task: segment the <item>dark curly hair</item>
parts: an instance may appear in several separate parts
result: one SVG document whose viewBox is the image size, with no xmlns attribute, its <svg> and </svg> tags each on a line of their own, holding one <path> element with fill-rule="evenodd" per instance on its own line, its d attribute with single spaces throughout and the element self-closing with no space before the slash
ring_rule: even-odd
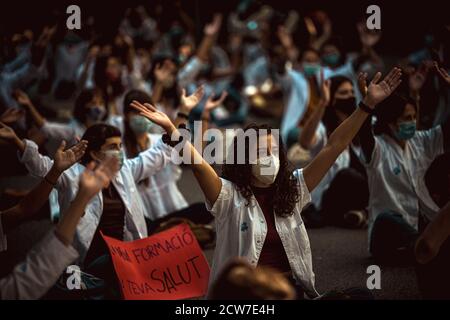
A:
<svg viewBox="0 0 450 320">
<path fill-rule="evenodd" d="M 280 168 L 277 176 L 272 186 L 275 195 L 273 203 L 275 215 L 285 217 L 293 215 L 293 211 L 299 199 L 299 194 L 296 180 L 293 176 L 293 170 L 287 159 L 287 155 L 280 138 L 279 152 Z M 266 125 L 262 125 L 250 124 L 233 139 L 233 143 L 230 148 L 234 149 L 232 154 L 234 158 L 232 164 L 227 163 L 222 166 L 222 177 L 234 183 L 239 191 L 247 201 L 246 206 L 250 205 L 251 199 L 253 194 L 251 186 L 252 174 L 251 166 L 249 158 L 250 142 L 248 138 L 245 138 L 245 164 L 238 164 L 238 151 L 237 153 L 239 135 L 244 134 L 249 130 L 255 130 L 259 134 L 260 130 L 266 130 L 267 134 L 271 134 L 271 128 Z"/>
</svg>

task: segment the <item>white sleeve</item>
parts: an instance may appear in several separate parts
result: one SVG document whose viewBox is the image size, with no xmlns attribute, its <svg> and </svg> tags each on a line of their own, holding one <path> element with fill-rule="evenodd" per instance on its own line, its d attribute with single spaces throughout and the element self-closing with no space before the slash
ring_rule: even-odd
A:
<svg viewBox="0 0 450 320">
<path fill-rule="evenodd" d="M 77 251 L 72 246 L 66 246 L 57 238 L 52 230 L 45 238 L 28 253 L 24 261 L 17 265 L 11 273 L 0 280 L 0 299 L 5 299 L 9 300 L 16 299 L 39 299 L 55 284 L 61 274 L 68 265 L 77 259 L 78 255 Z"/>
<path fill-rule="evenodd" d="M 25 139 L 25 149 L 21 157 L 19 155 L 19 161 L 25 165 L 30 174 L 41 178 L 45 176 L 51 168 L 53 164 L 52 160 L 46 156 L 41 155 L 38 150 L 38 147 L 33 141 Z"/>
<path fill-rule="evenodd" d="M 207 209 L 216 219 L 220 219 L 226 217 L 227 213 L 232 212 L 232 207 L 234 202 L 235 188 L 233 183 L 225 179 L 221 178 L 222 186 L 219 195 L 214 204 L 210 203 L 206 198 L 205 204 Z"/>
<path fill-rule="evenodd" d="M 70 125 L 61 123 L 57 123 L 45 121 L 44 125 L 39 129 L 48 138 L 52 140 L 65 140 L 69 146 L 76 142 L 76 134 L 74 130 Z"/>
<path fill-rule="evenodd" d="M 7 238 L 5 233 L 4 235 L 3 228 L 1 218 L 1 212 L 0 214 L 0 252 L 6 251 L 7 249 Z"/>
<path fill-rule="evenodd" d="M 153 175 L 168 165 L 171 161 L 171 155 L 173 148 L 163 143 L 160 138 L 155 145 L 147 150 L 140 153 L 137 157 L 130 159 L 125 160 L 125 164 L 129 167 L 132 173 L 135 182 L 139 182 Z"/>
<path fill-rule="evenodd" d="M 439 125 L 428 130 L 421 131 L 417 131 L 416 134 L 422 146 L 425 151 L 427 157 L 430 157 L 430 159 L 434 159 L 439 155 L 444 153 L 444 140 L 443 135 L 442 126 Z"/>
<path fill-rule="evenodd" d="M 311 195 L 309 190 L 304 179 L 303 173 L 303 169 L 296 169 L 293 173 L 298 182 L 299 196 L 298 204 L 300 207 L 300 211 L 309 203 L 311 202 Z"/>
</svg>

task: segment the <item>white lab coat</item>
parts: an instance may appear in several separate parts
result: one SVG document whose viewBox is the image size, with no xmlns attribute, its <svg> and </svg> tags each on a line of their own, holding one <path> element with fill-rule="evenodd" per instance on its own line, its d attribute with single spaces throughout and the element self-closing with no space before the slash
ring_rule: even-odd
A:
<svg viewBox="0 0 450 320">
<path fill-rule="evenodd" d="M 189 206 L 177 185 L 177 181 L 180 179 L 182 172 L 181 168 L 177 165 L 171 163 L 163 169 L 149 177 L 148 183 L 142 182 L 137 184 L 139 194 L 141 195 L 146 210 L 147 216 L 150 220 L 155 220 L 163 217 L 169 214 L 183 209 Z M 151 147 L 157 143 L 161 138 L 161 134 L 148 134 Z"/>
<path fill-rule="evenodd" d="M 123 202 L 126 209 L 125 217 L 124 236 L 125 241 L 147 237 L 147 230 L 144 218 L 146 214 L 142 200 L 137 190 L 136 182 L 137 183 L 151 176 L 162 169 L 170 163 L 172 148 L 166 145 L 160 140 L 153 147 L 141 153 L 135 158 L 126 160 L 118 175 L 111 182 L 117 190 Z M 78 225 L 74 243 L 74 246 L 80 254 L 80 262 L 82 262 L 89 248 L 103 211 L 103 199 L 101 191 L 90 201 L 85 210 L 85 214 L 81 219 Z M 58 180 L 56 187 L 59 194 L 59 202 L 61 209 L 61 213 L 65 211 L 77 194 L 79 176 L 85 169 L 83 165 L 77 163 L 65 171 Z M 26 144 L 25 150 L 20 160 L 27 168 L 31 174 L 42 178 L 51 168 L 53 161 L 47 157 L 39 154 L 37 145 L 33 141 L 25 140 Z"/>
<path fill-rule="evenodd" d="M 232 182 L 222 179 L 222 187 L 219 195 L 214 204 L 206 202 L 207 208 L 216 218 L 216 228 L 217 238 L 209 281 L 211 285 L 216 279 L 221 270 L 232 257 L 241 257 L 248 261 L 252 266 L 256 267 L 260 256 L 267 233 L 266 221 L 263 213 L 254 196 L 250 205 L 246 206 L 247 201 Z M 315 287 L 315 277 L 312 267 L 312 259 L 309 239 L 301 217 L 301 212 L 304 206 L 312 200 L 303 177 L 302 168 L 293 172 L 298 182 L 299 194 L 299 199 L 292 216 L 284 217 L 275 216 L 275 223 L 292 270 L 293 275 L 297 281 L 312 298 L 318 295 Z"/>
<path fill-rule="evenodd" d="M 442 128 L 438 126 L 429 130 L 416 132 L 415 136 L 407 142 L 404 150 L 390 137 L 384 134 L 375 137 L 375 144 L 370 163 L 366 162 L 362 153 L 362 159 L 365 164 L 368 176 L 370 196 L 369 201 L 369 232 L 377 216 L 381 213 L 391 211 L 401 214 L 409 225 L 417 230 L 418 226 L 418 212 L 424 213 L 431 222 L 439 209 L 430 196 L 424 181 L 424 176 L 431 163 L 436 157 L 444 152 Z"/>
<path fill-rule="evenodd" d="M 77 251 L 71 246 L 64 245 L 55 235 L 54 230 L 51 230 L 26 256 L 25 260 L 16 266 L 11 273 L 5 277 L 0 279 L 0 300 L 25 299 L 39 299 L 54 285 L 67 266 L 77 259 L 78 255 Z M 0 223 L 0 239 L 4 238 L 2 231 L 1 220 Z"/>
</svg>

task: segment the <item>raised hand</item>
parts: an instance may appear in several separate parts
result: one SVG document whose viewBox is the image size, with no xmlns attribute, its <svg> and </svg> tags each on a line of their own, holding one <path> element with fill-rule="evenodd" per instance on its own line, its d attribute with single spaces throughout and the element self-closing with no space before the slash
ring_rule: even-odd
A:
<svg viewBox="0 0 450 320">
<path fill-rule="evenodd" d="M 84 154 L 87 147 L 87 141 L 83 140 L 78 143 L 69 149 L 65 150 L 66 143 L 63 139 L 54 157 L 54 168 L 60 172 L 64 171 L 80 160 Z"/>
<path fill-rule="evenodd" d="M 426 79 L 427 73 L 427 67 L 423 64 L 418 70 L 413 72 L 409 77 L 408 82 L 409 80 L 409 87 L 411 91 L 416 93 L 420 91 L 424 84 Z"/>
<path fill-rule="evenodd" d="M 171 69 L 168 65 L 163 63 L 164 64 L 159 64 L 155 66 L 154 74 L 156 81 L 160 83 L 165 87 L 171 86 L 170 85 L 174 82 L 172 81 L 174 76 Z"/>
<path fill-rule="evenodd" d="M 174 125 L 168 116 L 164 113 L 158 110 L 150 104 L 146 103 L 144 105 L 135 100 L 131 103 L 131 107 L 139 111 L 139 114 L 145 117 L 154 123 L 162 127 L 166 132 L 170 134 L 176 129 Z"/>
<path fill-rule="evenodd" d="M 24 116 L 24 112 L 22 109 L 14 108 L 8 108 L 0 117 L 0 122 L 7 124 L 15 123 L 16 122 Z"/>
<path fill-rule="evenodd" d="M 18 138 L 14 130 L 13 129 L 2 122 L 0 122 L 0 139 L 2 139 L 6 140 L 10 142 Z"/>
<path fill-rule="evenodd" d="M 204 93 L 204 87 L 203 85 L 198 88 L 197 88 L 195 92 L 189 96 L 186 96 L 186 90 L 182 88 L 181 100 L 182 108 L 189 113 L 192 109 L 196 107 L 203 97 Z"/>
<path fill-rule="evenodd" d="M 286 27 L 282 26 L 279 26 L 277 31 L 277 35 L 281 43 L 285 48 L 289 48 L 293 47 L 293 40 L 291 35 L 288 31 Z"/>
<path fill-rule="evenodd" d="M 434 62 L 434 66 L 437 72 L 444 81 L 449 85 L 450 85 L 450 76 L 444 68 L 440 67 L 439 66 L 437 62 Z"/>
<path fill-rule="evenodd" d="M 222 22 L 222 15 L 220 14 L 215 14 L 211 23 L 205 25 L 204 30 L 204 34 L 210 36 L 212 36 L 218 33 L 220 29 Z"/>
<path fill-rule="evenodd" d="M 33 104 L 32 103 L 29 97 L 25 92 L 20 90 L 16 90 L 15 93 L 15 98 L 18 103 L 25 106 L 29 106 Z"/>
<path fill-rule="evenodd" d="M 330 90 L 331 82 L 329 79 L 325 80 L 324 78 L 324 74 L 323 70 L 321 70 L 320 77 L 320 104 L 323 106 L 328 106 L 330 101 Z"/>
<path fill-rule="evenodd" d="M 103 161 L 96 167 L 96 163 L 94 162 L 89 163 L 84 171 L 81 175 L 79 183 L 80 188 L 79 192 L 86 197 L 90 198 L 97 194 L 101 190 L 108 187 L 111 180 L 116 174 L 119 169 L 119 162 L 117 158 L 113 157 L 109 157 Z"/>
<path fill-rule="evenodd" d="M 213 94 L 210 95 L 207 100 L 204 107 L 204 111 L 209 112 L 221 105 L 228 95 L 228 93 L 227 91 L 223 91 L 221 95 L 218 99 L 214 100 L 213 99 Z"/>
<path fill-rule="evenodd" d="M 364 72 L 360 72 L 358 75 L 358 80 L 357 78 L 358 84 L 358 88 L 363 98 L 364 97 L 365 97 L 367 93 L 367 80 L 368 74 Z"/>
<path fill-rule="evenodd" d="M 357 28 L 362 45 L 367 48 L 373 47 L 374 45 L 378 43 L 381 38 L 381 33 L 376 31 L 372 31 L 367 29 L 364 23 L 361 22 L 357 24 Z"/>
<path fill-rule="evenodd" d="M 389 73 L 380 83 L 381 75 L 378 71 L 370 83 L 367 89 L 367 94 L 365 98 L 364 97 L 364 102 L 368 107 L 373 108 L 378 104 L 389 96 L 398 86 L 401 82 L 401 68 L 394 67 Z"/>
</svg>

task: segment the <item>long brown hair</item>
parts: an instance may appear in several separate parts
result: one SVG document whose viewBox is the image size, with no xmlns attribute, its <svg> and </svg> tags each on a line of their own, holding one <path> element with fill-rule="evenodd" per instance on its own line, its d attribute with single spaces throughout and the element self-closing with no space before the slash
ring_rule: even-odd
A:
<svg viewBox="0 0 450 320">
<path fill-rule="evenodd" d="M 299 195 L 297 183 L 292 174 L 293 170 L 287 159 L 287 154 L 280 139 L 279 152 L 280 168 L 277 176 L 272 186 L 275 195 L 273 202 L 275 214 L 284 217 L 291 216 L 296 205 L 299 199 Z M 249 154 L 250 144 L 249 139 L 245 139 L 245 164 L 237 164 L 238 146 L 238 137 L 235 137 L 232 144 L 234 160 L 231 164 L 225 163 L 222 168 L 222 176 L 236 185 L 239 191 L 247 201 L 246 205 L 249 207 L 253 193 L 251 188 L 252 174 L 251 166 L 249 158 Z M 261 125 L 251 124 L 244 129 L 244 133 L 248 130 L 254 129 L 259 134 L 260 130 L 265 130 L 266 134 L 271 134 L 271 128 L 266 125 Z"/>
</svg>

